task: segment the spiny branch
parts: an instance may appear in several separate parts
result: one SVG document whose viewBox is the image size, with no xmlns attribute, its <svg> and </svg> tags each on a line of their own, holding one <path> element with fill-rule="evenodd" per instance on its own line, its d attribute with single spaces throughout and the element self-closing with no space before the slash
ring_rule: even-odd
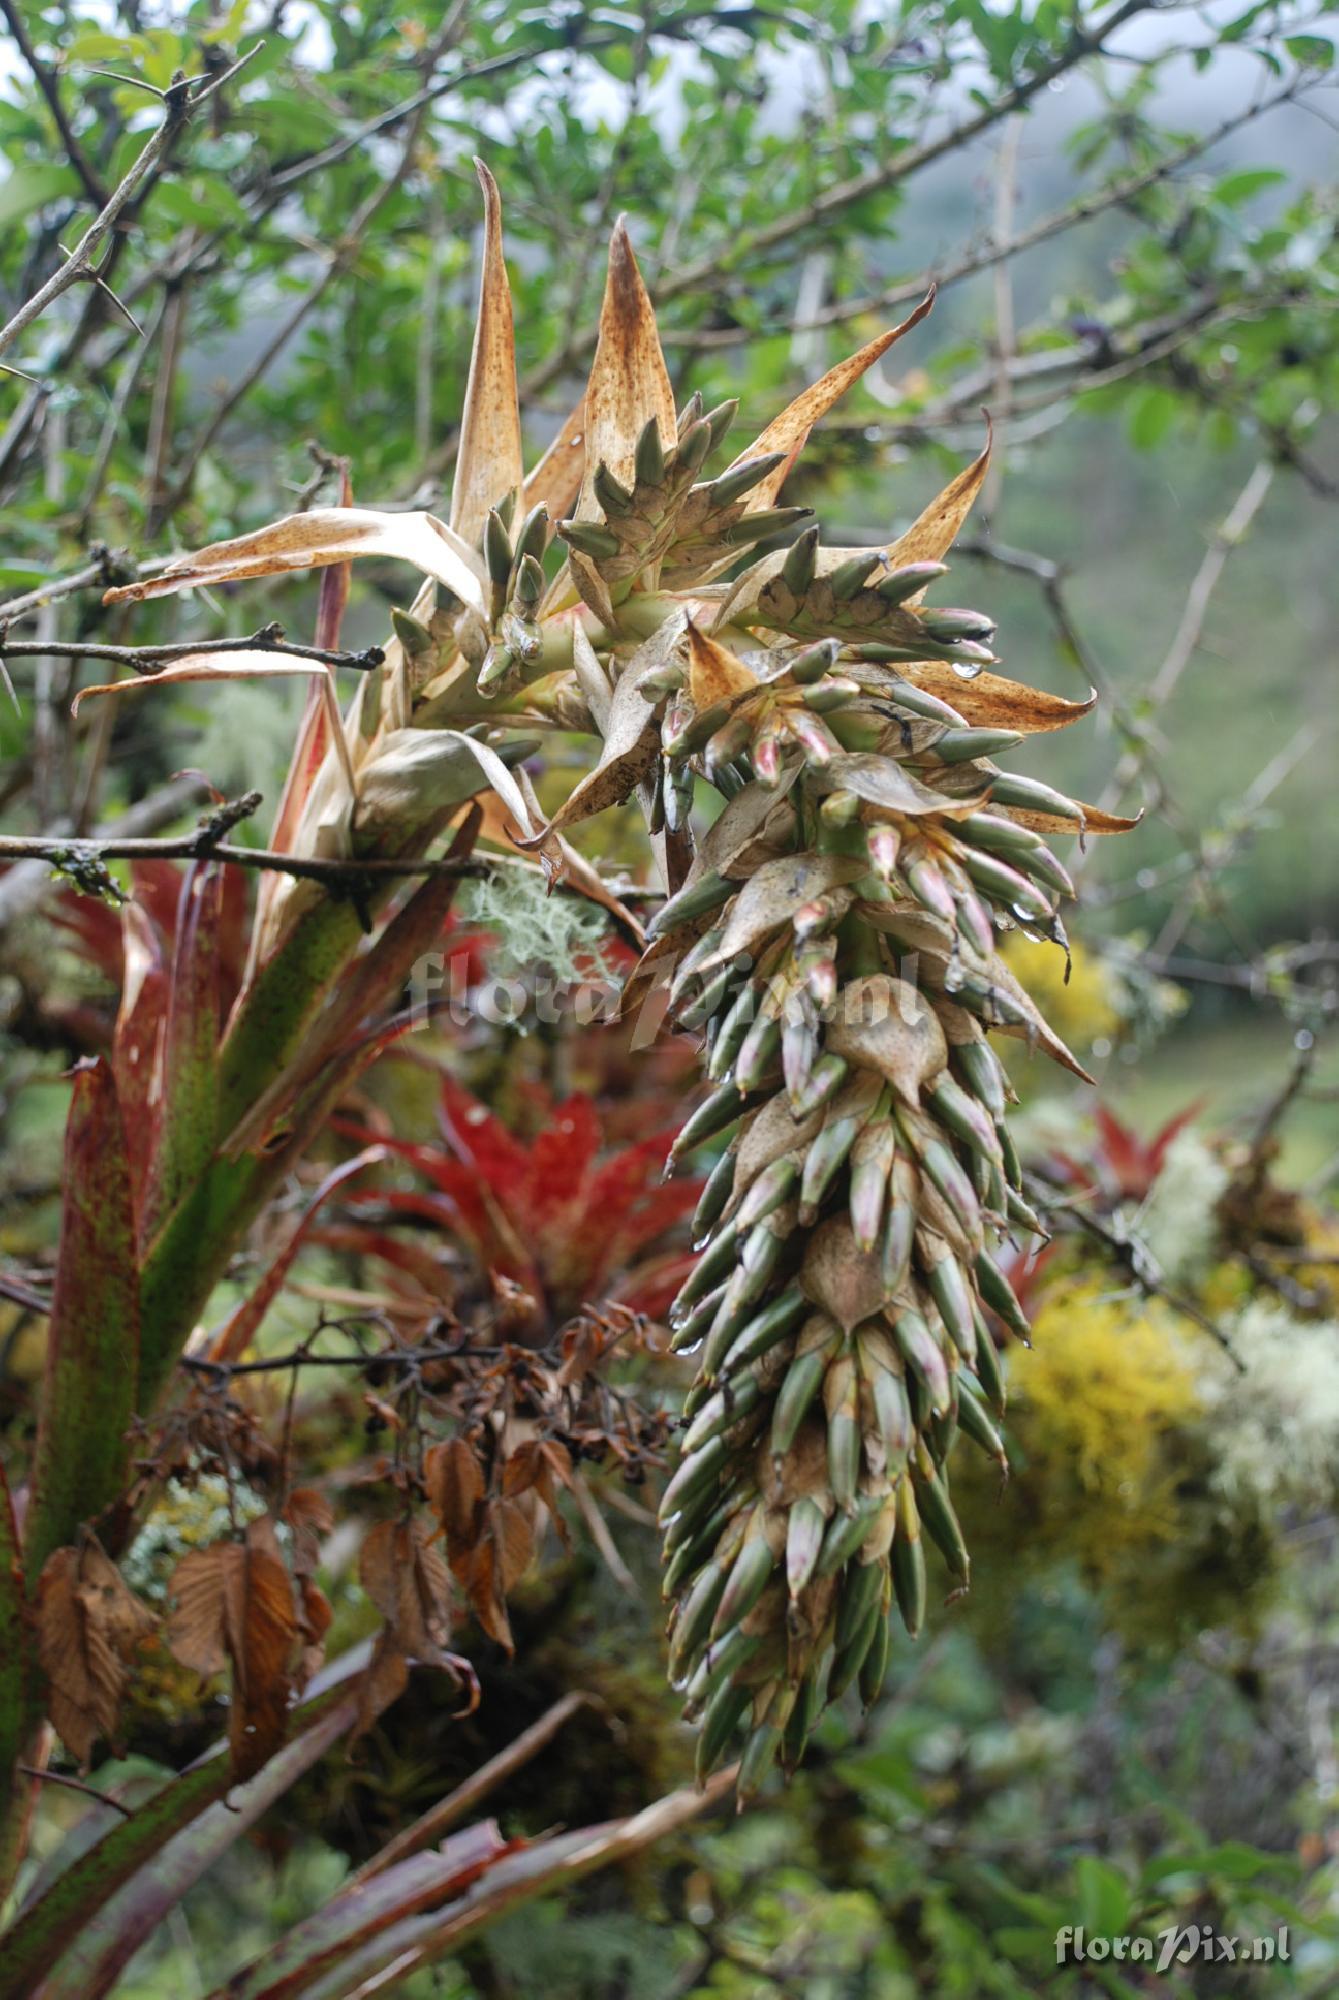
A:
<svg viewBox="0 0 1339 2000">
<path fill-rule="evenodd" d="M 274 620 L 249 637 L 185 640 L 172 643 L 133 648 L 89 641 L 9 641 L 4 617 L 0 613 L 0 659 L 26 657 L 95 658 L 117 663 L 138 674 L 150 675 L 171 662 L 200 654 L 228 654 L 251 650 L 274 651 L 337 668 L 371 671 L 383 665 L 385 653 L 375 645 L 354 651 L 339 651 L 308 646 L 287 640 L 282 624 Z"/>
<path fill-rule="evenodd" d="M 259 809 L 262 794 L 252 791 L 222 805 L 204 819 L 196 830 L 180 836 L 145 838 L 118 837 L 79 839 L 0 835 L 0 860 L 38 859 L 52 863 L 95 893 L 117 893 L 105 865 L 112 860 L 177 859 L 192 860 L 215 859 L 254 870 L 270 870 L 352 891 L 370 878 L 423 876 L 445 874 L 476 878 L 489 872 L 485 863 L 445 858 L 389 859 L 379 857 L 341 858 L 297 856 L 263 848 L 241 848 L 225 839 L 232 828 Z"/>
<path fill-rule="evenodd" d="M 1215 1340 L 1240 1373 L 1245 1368 L 1219 1324 L 1198 1305 L 1166 1282 L 1143 1243 L 1070 1200 L 1058 1195 L 1054 1185 L 1033 1172 L 1024 1176 L 1026 1192 L 1046 1218 L 1060 1229 L 1084 1235 L 1103 1247 L 1146 1297 L 1160 1297 L 1180 1314 L 1194 1322 Z"/>
<path fill-rule="evenodd" d="M 185 119 L 227 85 L 259 52 L 264 43 L 259 42 L 214 80 L 184 79 L 171 85 L 163 95 L 165 117 L 92 223 L 52 276 L 16 313 L 0 333 L 0 353 L 4 353 L 15 340 L 41 317 L 51 303 L 79 281 L 95 277 L 94 256 L 118 220 L 151 175 Z"/>
</svg>

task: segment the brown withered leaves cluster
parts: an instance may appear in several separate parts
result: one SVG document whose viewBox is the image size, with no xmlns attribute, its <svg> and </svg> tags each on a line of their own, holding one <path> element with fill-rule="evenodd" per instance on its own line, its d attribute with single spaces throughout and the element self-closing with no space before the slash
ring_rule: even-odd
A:
<svg viewBox="0 0 1339 2000">
<path fill-rule="evenodd" d="M 369 1463 L 356 1483 L 361 1503 L 380 1492 L 390 1510 L 367 1529 L 358 1562 L 358 1582 L 383 1621 L 359 1687 L 361 1733 L 404 1688 L 413 1665 L 447 1672 L 459 1682 L 466 1709 L 479 1698 L 473 1667 L 451 1644 L 461 1606 L 490 1640 L 512 1651 L 507 1599 L 534 1561 L 549 1526 L 569 1542 L 559 1503 L 567 1492 L 589 1507 L 581 1466 L 603 1467 L 637 1484 L 659 1460 L 669 1422 L 606 1378 L 612 1356 L 641 1327 L 634 1314 L 614 1308 L 582 1314 L 546 1349 L 490 1340 L 488 1328 L 439 1327 L 411 1345 L 393 1337 L 378 1353 L 350 1356 L 377 1431 L 390 1433 L 391 1451 Z M 41 1575 L 35 1614 L 50 1720 L 72 1757 L 86 1767 L 100 1741 L 116 1746 L 119 1715 L 145 1641 L 154 1640 L 205 1684 L 227 1677 L 231 1766 L 239 1783 L 259 1771 L 285 1742 L 294 1705 L 322 1664 L 333 1611 L 317 1580 L 323 1544 L 336 1524 L 330 1498 L 315 1486 L 288 1486 L 295 1398 L 274 1397 L 278 1377 L 223 1368 L 205 1373 L 144 1445 L 127 1511 L 143 1512 L 168 1477 L 190 1488 L 208 1473 L 268 1498 L 268 1510 L 221 1540 L 181 1555 L 169 1581 L 165 1617 L 137 1597 L 92 1532 L 52 1554 Z M 281 1443 L 268 1436 L 267 1416 L 283 1423 Z"/>
</svg>

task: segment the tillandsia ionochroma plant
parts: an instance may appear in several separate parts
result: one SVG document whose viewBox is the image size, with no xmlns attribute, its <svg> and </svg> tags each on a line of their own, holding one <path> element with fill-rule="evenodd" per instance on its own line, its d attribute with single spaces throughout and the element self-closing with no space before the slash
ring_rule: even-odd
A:
<svg viewBox="0 0 1339 2000">
<path fill-rule="evenodd" d="M 1129 825 L 995 763 L 1026 734 L 1063 727 L 1090 709 L 996 675 L 989 618 L 923 601 L 983 481 L 986 452 L 885 548 L 833 548 L 779 495 L 811 427 L 933 303 L 828 372 L 714 474 L 735 407 L 676 409 L 651 308 L 624 225 L 614 231 L 597 349 L 585 397 L 532 472 L 525 474 L 498 190 L 482 166 L 486 222 L 482 293 L 449 520 L 349 507 L 313 510 L 172 562 L 159 576 L 108 593 L 118 601 L 319 566 L 325 639 L 356 556 L 407 559 L 427 579 L 343 716 L 318 675 L 271 839 L 293 855 L 348 856 L 367 870 L 358 900 L 308 880 L 264 879 L 243 984 L 225 1021 L 190 952 L 173 982 L 145 970 L 123 1007 L 122 1045 L 156 1037 L 161 1123 L 148 1161 L 126 1139 L 139 1107 L 121 1103 L 114 1063 L 78 1077 L 70 1143 L 88 1198 L 67 1231 L 70 1258 L 119 1275 L 92 1310 L 59 1287 L 24 1561 L 29 1580 L 90 1521 L 106 1532 L 125 1479 L 124 1427 L 162 1398 L 191 1327 L 241 1233 L 376 1040 L 365 1026 L 439 928 L 451 878 L 431 877 L 376 931 L 394 864 L 419 858 L 455 822 L 457 855 L 485 828 L 634 924 L 564 837 L 570 827 L 637 794 L 666 891 L 626 1002 L 660 993 L 677 1025 L 702 1037 L 711 1094 L 678 1134 L 670 1162 L 732 1130 L 697 1212 L 701 1255 L 675 1306 L 675 1347 L 699 1355 L 681 1460 L 664 1500 L 672 1672 L 700 1729 L 703 1775 L 742 1740 L 745 1796 L 777 1757 L 793 1765 L 821 1708 L 855 1679 L 872 1700 L 887 1661 L 892 1603 L 914 1633 L 926 1600 L 922 1527 L 964 1584 L 968 1566 L 949 1496 L 947 1458 L 957 1430 L 996 1457 L 1003 1392 L 991 1320 L 1026 1331 L 991 1251 L 1003 1232 L 1035 1229 L 1004 1120 L 1009 1088 L 987 1030 L 1023 1036 L 1082 1074 L 995 952 L 996 932 L 1013 925 L 1064 942 L 1056 905 L 1071 885 L 1044 836 L 1118 831 Z M 600 741 L 599 760 L 547 822 L 521 765 L 551 731 L 583 731 Z M 266 653 L 180 659 L 157 680 L 313 672 L 310 660 Z M 186 881 L 178 938 L 217 924 L 217 871 L 201 863 Z M 106 1446 L 101 1455 L 61 1450 L 93 1393 Z M 706 793 L 721 809 L 699 839 L 689 817 Z"/>
</svg>

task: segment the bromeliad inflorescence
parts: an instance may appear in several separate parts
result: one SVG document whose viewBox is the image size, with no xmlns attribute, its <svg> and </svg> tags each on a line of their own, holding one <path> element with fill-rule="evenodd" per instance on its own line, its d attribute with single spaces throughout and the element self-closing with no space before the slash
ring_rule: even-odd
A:
<svg viewBox="0 0 1339 2000">
<path fill-rule="evenodd" d="M 1072 884 L 1044 837 L 1118 831 L 1129 825 L 996 764 L 1025 734 L 1063 727 L 1089 710 L 994 674 L 993 622 L 975 612 L 924 603 L 985 476 L 985 452 L 900 536 L 880 548 L 831 548 L 779 494 L 811 427 L 932 304 L 829 371 L 720 471 L 708 470 L 735 418 L 735 406 L 676 408 L 651 309 L 624 224 L 614 232 L 597 350 L 584 400 L 533 472 L 525 473 L 497 188 L 481 167 L 486 213 L 483 289 L 450 520 L 346 508 L 299 516 L 185 559 L 112 597 L 153 597 L 185 586 L 382 555 L 409 559 L 429 578 L 345 717 L 315 704 L 278 830 L 291 845 L 359 856 L 420 854 L 473 793 L 494 792 L 491 829 L 585 892 L 612 899 L 563 837 L 573 824 L 637 794 L 667 892 L 628 992 L 629 1006 L 659 986 L 679 1027 L 701 1037 L 711 1092 L 678 1134 L 674 1158 L 729 1133 L 698 1210 L 699 1258 L 674 1307 L 675 1347 L 698 1358 L 679 1463 L 663 1499 L 672 1674 L 700 1728 L 703 1774 L 743 1741 L 742 1792 L 753 1790 L 775 1759 L 792 1767 L 824 1706 L 855 1682 L 868 1702 L 882 1683 L 895 1612 L 913 1635 L 925 1617 L 927 1538 L 963 1587 L 969 1566 L 950 1495 L 948 1458 L 957 1433 L 998 1460 L 1004 1391 L 993 1324 L 1025 1336 L 1025 1319 L 992 1254 L 1003 1235 L 1036 1230 L 1005 1119 L 1010 1087 L 988 1033 L 1024 1036 L 1082 1075 L 995 950 L 1010 927 L 1064 943 L 1057 906 Z M 269 890 L 244 993 L 269 1035 L 243 1047 L 263 1075 L 317 1026 L 357 938 L 323 932 L 328 892 L 303 883 Z M 547 821 L 518 765 L 518 731 L 582 731 L 603 740 L 599 760 Z M 299 1008 L 284 958 L 298 944 L 317 975 Z M 750 562 L 749 550 L 788 535 L 791 542 Z M 207 678 L 207 659 L 172 670 Z"/>
</svg>

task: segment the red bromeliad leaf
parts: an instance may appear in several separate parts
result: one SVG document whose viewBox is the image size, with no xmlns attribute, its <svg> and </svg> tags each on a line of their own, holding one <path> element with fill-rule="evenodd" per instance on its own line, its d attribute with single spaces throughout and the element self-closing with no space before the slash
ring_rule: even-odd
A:
<svg viewBox="0 0 1339 2000">
<path fill-rule="evenodd" d="M 157 1623 L 152 1613 L 134 1596 L 98 1544 L 90 1536 L 79 1546 L 56 1549 L 44 1565 L 39 1583 L 36 1612 L 38 1657 L 47 1681 L 49 1717 L 69 1752 L 86 1767 L 95 1744 L 101 1738 L 114 1739 L 118 1713 L 128 1677 L 127 1666 L 140 1642 Z"/>
<path fill-rule="evenodd" d="M 134 1413 L 139 1359 L 138 1257 L 131 1180 L 123 1125 L 110 1066 L 101 1058 L 77 1068 L 66 1130 L 62 1173 L 63 1207 L 25 1550 L 29 1578 L 35 1581 L 51 1551 L 72 1542 L 80 1525 L 95 1518 L 124 1483 L 128 1460 L 127 1433 Z"/>
<path fill-rule="evenodd" d="M 286 1935 L 277 1947 L 227 1983 L 228 2000 L 297 2000 L 325 1970 L 336 1971 L 352 1950 L 371 1947 L 383 1930 L 413 1914 L 461 1898 L 499 1859 L 525 1846 L 521 1840 L 503 1840 L 495 1821 L 487 1820 L 454 1833 L 437 1850 L 409 1856 L 365 1882 L 350 1885 Z"/>
<path fill-rule="evenodd" d="M 381 1147 L 372 1147 L 334 1170 L 323 1179 L 299 1221 L 253 1291 L 234 1311 L 215 1338 L 210 1349 L 210 1359 L 221 1362 L 236 1360 L 254 1339 L 270 1306 L 281 1290 L 290 1269 L 323 1203 L 345 1182 L 384 1156 Z"/>
<path fill-rule="evenodd" d="M 464 1939 L 506 1911 L 626 1859 L 678 1830 L 715 1806 L 735 1784 L 735 1767 L 713 1776 L 702 1789 L 690 1788 L 662 1797 L 633 1816 L 520 1844 L 485 1860 L 485 1845 L 467 1846 L 464 1834 L 451 1837 L 437 1856 L 412 1856 L 346 1890 L 331 1908 L 328 1928 L 323 1911 L 302 1926 L 304 1953 L 290 1955 L 287 1940 L 210 2000 L 333 2000 L 355 2000 L 392 1989 L 386 1983 L 433 1964 L 455 1951 Z M 464 1866 L 472 1886 L 446 1901 L 411 1868 L 414 1860 L 436 1859 L 441 1867 Z M 402 1909 L 376 1893 L 393 1879 L 401 1890 Z M 281 1967 L 285 1983 L 275 1984 L 271 1975 Z"/>
<path fill-rule="evenodd" d="M 114 1823 L 102 1840 L 57 1881 L 38 1907 L 50 1920 L 36 1933 L 29 1917 L 0 1973 L 0 1993 L 17 2000 L 41 1990 L 45 2000 L 100 2000 L 115 1989 L 121 1970 L 194 1886 L 340 1737 L 353 1729 L 366 1672 L 359 1664 L 357 1685 L 345 1689 L 335 1685 L 311 1700 L 295 1720 L 294 1735 L 257 1776 L 240 1785 L 230 1785 L 230 1762 L 214 1753 L 170 1784 L 128 1820 Z"/>
<path fill-rule="evenodd" d="M 113 1038 L 112 1063 L 117 1097 L 122 1110 L 136 1214 L 142 1229 L 148 1176 L 157 1142 L 161 1108 L 161 1046 L 168 1009 L 169 979 L 160 932 L 141 903 L 131 900 L 122 907 L 121 945 L 123 966 L 120 1002 Z"/>
<path fill-rule="evenodd" d="M 222 1015 L 219 976 L 219 939 L 225 866 L 202 862 L 189 867 L 182 884 L 163 1037 L 159 1130 L 146 1193 L 144 1224 L 150 1234 L 189 1189 L 198 1183 L 213 1154 L 216 1136 L 218 1049 Z"/>
<path fill-rule="evenodd" d="M 1203 1099 L 1198 1099 L 1166 1123 L 1151 1139 L 1146 1140 L 1105 1105 L 1099 1104 L 1094 1107 L 1095 1143 L 1088 1157 L 1078 1158 L 1057 1149 L 1050 1157 L 1065 1184 L 1077 1190 L 1104 1190 L 1107 1195 L 1130 1201 L 1142 1201 L 1148 1195 L 1163 1168 L 1170 1147 L 1180 1132 L 1193 1122 L 1203 1108 Z"/>
<path fill-rule="evenodd" d="M 383 1147 L 424 1175 L 436 1191 L 432 1195 L 400 1190 L 359 1193 L 351 1205 L 368 1204 L 434 1222 L 469 1243 L 481 1267 L 513 1281 L 544 1302 L 550 1323 L 560 1323 L 589 1301 L 608 1296 L 643 1312 L 663 1310 L 680 1275 L 656 1251 L 668 1233 L 694 1210 L 701 1181 L 662 1182 L 669 1132 L 639 1139 L 605 1154 L 602 1122 L 592 1100 L 578 1093 L 555 1106 L 544 1092 L 521 1092 L 543 1124 L 528 1143 L 452 1078 L 444 1077 L 441 1091 L 442 1123 L 450 1151 L 384 1137 Z M 339 1120 L 339 1131 L 364 1141 L 377 1136 L 353 1121 Z"/>
<path fill-rule="evenodd" d="M 30 1646 L 21 1543 L 4 1466 L 0 1462 L 0 1759 L 9 1771 L 21 1757 L 30 1722 L 29 1700 Z"/>
</svg>

